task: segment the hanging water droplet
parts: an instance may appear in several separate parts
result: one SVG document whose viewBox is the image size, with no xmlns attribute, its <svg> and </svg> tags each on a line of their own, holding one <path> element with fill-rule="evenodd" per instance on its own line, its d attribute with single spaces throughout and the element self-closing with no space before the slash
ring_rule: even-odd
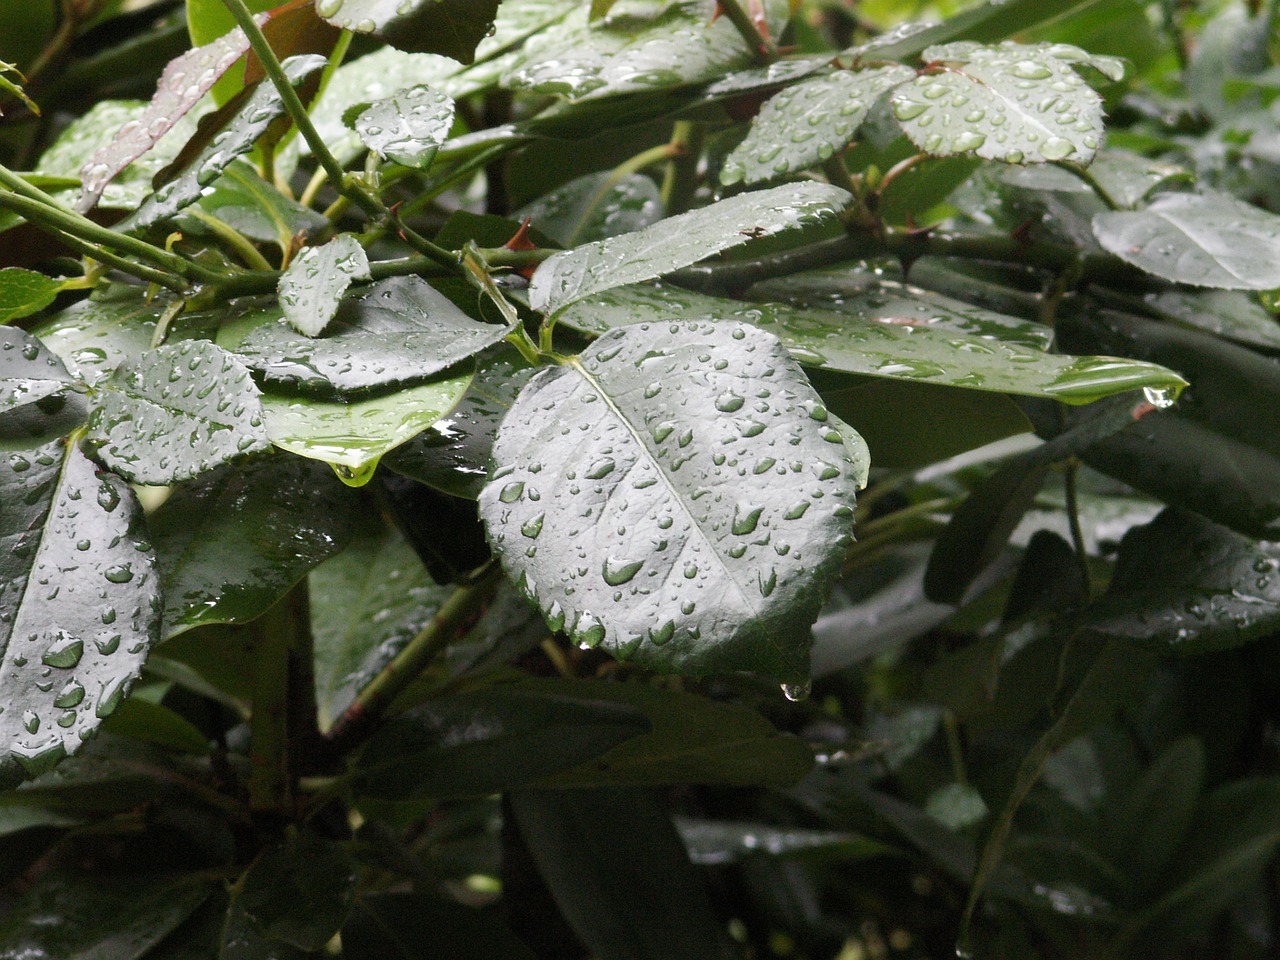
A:
<svg viewBox="0 0 1280 960">
<path fill-rule="evenodd" d="M 1174 390 L 1166 388 L 1150 387 L 1144 387 L 1143 392 L 1145 400 L 1159 409 L 1166 409 L 1170 407 L 1175 403 L 1177 394 Z"/>
<path fill-rule="evenodd" d="M 783 683 L 781 686 L 781 690 L 785 698 L 792 702 L 799 702 L 808 698 L 811 692 L 812 686 L 812 682 L 807 680 L 800 683 L 793 684 Z"/>
</svg>

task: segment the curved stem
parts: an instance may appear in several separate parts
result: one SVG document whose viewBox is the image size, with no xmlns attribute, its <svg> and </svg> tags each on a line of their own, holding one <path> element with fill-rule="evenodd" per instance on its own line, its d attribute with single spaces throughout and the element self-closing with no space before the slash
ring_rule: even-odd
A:
<svg viewBox="0 0 1280 960">
<path fill-rule="evenodd" d="M 1088 186 L 1103 203 L 1112 211 L 1123 209 L 1123 206 L 1114 199 L 1089 168 L 1082 165 L 1064 161 L 1053 161 L 1053 165 L 1075 176 Z"/>
<path fill-rule="evenodd" d="M 737 0 L 718 0 L 718 9 L 728 18 L 761 63 L 767 64 L 777 59 L 779 52 L 777 46 L 765 31 L 761 31 Z"/>
<path fill-rule="evenodd" d="M 271 270 L 272 266 L 250 241 L 224 221 L 197 206 L 191 206 L 185 211 L 205 225 L 217 236 L 228 244 L 250 268 L 260 270 Z"/>
</svg>

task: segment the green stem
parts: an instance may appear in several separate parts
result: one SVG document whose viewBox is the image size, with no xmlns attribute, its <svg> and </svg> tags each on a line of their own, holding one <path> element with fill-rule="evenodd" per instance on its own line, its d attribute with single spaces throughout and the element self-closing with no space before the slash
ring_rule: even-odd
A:
<svg viewBox="0 0 1280 960">
<path fill-rule="evenodd" d="M 292 786 L 289 753 L 290 659 L 307 614 L 305 592 L 296 588 L 251 625 L 255 643 L 252 711 L 249 741 L 249 805 L 253 811 L 283 813 L 289 810 L 292 802 Z"/>
<path fill-rule="evenodd" d="M 864 232 L 880 233 L 882 229 L 882 225 L 872 212 L 866 203 L 863 186 L 850 173 L 842 157 L 837 155 L 830 158 L 823 163 L 823 170 L 831 184 L 843 188 L 851 195 L 852 200 L 843 217 L 847 227 Z"/>
<path fill-rule="evenodd" d="M 1113 211 L 1123 209 L 1122 205 L 1118 203 L 1098 180 L 1090 168 L 1082 165 L 1065 161 L 1053 161 L 1053 165 L 1070 173 L 1085 183 L 1108 208 Z"/>
<path fill-rule="evenodd" d="M 260 270 L 271 270 L 272 266 L 254 246 L 244 236 L 222 220 L 197 206 L 191 206 L 185 211 L 205 225 L 232 248 L 250 268 Z"/>
<path fill-rule="evenodd" d="M 395 699 L 449 644 L 475 623 L 490 601 L 501 579 L 500 570 L 495 563 L 473 582 L 458 588 L 441 607 L 431 622 L 410 641 L 401 651 L 358 695 L 352 704 L 335 723 L 326 736 L 332 747 L 341 749 L 362 738 L 366 731 L 372 728 Z"/>
<path fill-rule="evenodd" d="M 402 218 L 412 217 L 422 210 L 436 198 L 461 180 L 482 169 L 521 143 L 499 143 L 488 149 L 470 156 L 460 162 L 440 180 L 431 182 L 430 186 L 407 203 L 400 210 Z"/>
<path fill-rule="evenodd" d="M 49 230 L 50 234 L 85 257 L 93 261 L 116 268 L 131 275 L 166 288 L 181 295 L 187 291 L 187 285 L 181 278 L 120 256 L 70 234 Z M 0 195 L 0 207 L 4 198 Z"/>
<path fill-rule="evenodd" d="M 693 121 L 677 121 L 674 125 L 671 141 L 666 145 L 671 152 L 661 188 L 661 197 L 666 214 L 670 216 L 687 211 L 691 205 L 698 186 L 698 167 L 705 139 L 705 124 Z"/>
<path fill-rule="evenodd" d="M 1077 491 L 1077 481 L 1080 464 L 1079 460 L 1073 458 L 1067 463 L 1064 477 L 1065 507 L 1074 549 L 1081 577 L 1081 597 L 1082 605 L 1086 605 L 1090 602 L 1092 593 L 1091 578 L 1087 551 L 1080 521 Z"/>
<path fill-rule="evenodd" d="M 779 52 L 773 40 L 760 32 L 750 17 L 737 0 L 719 0 L 719 8 L 737 30 L 759 61 L 765 65 L 777 59 Z"/>
</svg>

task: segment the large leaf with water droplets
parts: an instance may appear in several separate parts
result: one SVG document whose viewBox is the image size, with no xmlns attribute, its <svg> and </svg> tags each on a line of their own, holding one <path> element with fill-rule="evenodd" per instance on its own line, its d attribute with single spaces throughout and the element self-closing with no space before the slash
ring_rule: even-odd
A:
<svg viewBox="0 0 1280 960">
<path fill-rule="evenodd" d="M 269 447 L 257 388 L 244 365 L 220 347 L 206 340 L 190 340 L 153 349 L 118 369 L 100 389 L 89 422 L 88 438 L 103 462 L 132 481 L 163 486 L 197 476 L 221 464 Z"/>
<path fill-rule="evenodd" d="M 1250 346 L 1262 347 L 1274 352 L 1280 351 L 1280 322 L 1250 295 L 1239 291 L 1166 289 L 1147 294 L 1144 299 L 1149 308 L 1180 323 L 1187 324 L 1204 329 L 1230 340 Z"/>
<path fill-rule="evenodd" d="M 928 153 L 939 156 L 967 153 L 1011 163 L 1061 161 L 1090 162 L 1103 137 L 1102 98 L 1073 70 L 1072 63 L 1088 58 L 1081 50 L 1064 45 L 1022 45 L 1007 43 L 992 48 L 970 43 L 956 43 L 927 49 L 922 56 L 928 62 L 945 62 L 946 69 L 931 70 L 897 89 L 892 99 L 892 111 L 911 141 Z"/>
<path fill-rule="evenodd" d="M 471 381 L 473 373 L 469 364 L 433 381 L 385 395 L 352 401 L 281 395 L 269 392 L 262 397 L 268 437 L 274 444 L 295 454 L 332 464 L 347 481 L 358 484 L 369 480 L 379 458 L 436 423 L 458 404 Z"/>
<path fill-rule="evenodd" d="M 1115 573 L 1105 595 L 1088 610 L 1083 623 L 1093 630 L 1110 636 L 1150 642 L 1180 653 L 1192 654 L 1235 647 L 1275 631 L 1280 623 L 1280 543 L 1254 541 L 1195 514 L 1170 507 L 1147 525 L 1128 531 L 1121 542 Z"/>
<path fill-rule="evenodd" d="M 358 33 L 371 34 L 404 51 L 445 55 L 466 64 L 473 61 L 477 44 L 492 30 L 499 0 L 365 0 L 317 0 L 316 11 L 332 25 Z"/>
<path fill-rule="evenodd" d="M 454 104 L 451 99 L 425 85 L 418 85 L 401 91 L 389 98 L 372 103 L 355 117 L 354 126 L 364 144 L 383 158 L 416 169 L 425 170 L 430 167 L 438 149 L 448 136 L 453 122 Z"/>
<path fill-rule="evenodd" d="M 334 317 L 348 288 L 353 281 L 370 279 L 369 264 L 363 247 L 351 234 L 341 234 L 327 243 L 303 250 L 282 274 L 278 284 L 279 302 L 286 320 L 299 332 L 308 337 L 317 337 Z"/>
<path fill-rule="evenodd" d="M 457 406 L 430 428 L 392 451 L 383 462 L 391 469 L 454 496 L 476 500 L 486 479 L 492 446 L 500 423 L 521 390 L 535 372 L 511 346 L 504 346 L 480 363 L 475 377 Z"/>
<path fill-rule="evenodd" d="M 809 632 L 849 541 L 855 480 L 842 434 L 826 421 L 828 414 L 779 340 L 750 326 L 732 322 L 643 324 L 609 332 L 565 366 L 543 371 L 525 388 L 504 421 L 493 451 L 494 475 L 480 496 L 480 511 L 503 564 L 556 629 L 564 628 L 577 643 L 598 646 L 656 669 L 698 675 L 751 669 L 793 683 L 807 677 Z"/>
<path fill-rule="evenodd" d="M 753 63 L 753 55 L 727 17 L 711 18 L 706 4 L 686 1 L 661 5 L 626 4 L 615 9 L 612 17 L 591 24 L 585 4 L 560 23 L 530 38 L 515 66 L 503 78 L 503 85 L 516 90 L 563 96 L 571 100 L 655 90 L 709 82 Z M 777 36 L 789 13 L 786 0 L 766 0 L 770 24 Z"/>
<path fill-rule="evenodd" d="M 561 315 L 559 322 L 593 334 L 621 326 L 675 316 L 751 323 L 779 336 L 794 358 L 805 364 L 841 372 L 963 388 L 1052 398 L 1069 403 L 1086 403 L 1116 393 L 1146 387 L 1177 392 L 1186 384 L 1175 372 L 1153 363 L 1123 358 L 1058 355 L 1003 339 L 1009 331 L 972 307 L 955 316 L 949 325 L 961 324 L 982 330 L 983 336 L 966 335 L 906 317 L 909 323 L 900 323 L 897 316 L 879 317 L 870 305 L 865 319 L 843 313 L 774 303 L 752 303 L 714 298 L 671 287 L 637 285 L 608 291 L 577 302 Z M 900 306 L 914 314 L 923 304 L 908 300 Z M 1013 334 L 1025 340 L 1026 332 Z"/>
<path fill-rule="evenodd" d="M 43 320 L 32 328 L 32 333 L 65 363 L 69 370 L 92 385 L 102 380 L 121 364 L 149 349 L 157 321 L 170 304 L 161 296 L 148 301 L 138 288 L 118 285 L 100 291 L 93 297 L 82 300 Z"/>
<path fill-rule="evenodd" d="M 62 392 L 74 383 L 75 379 L 66 369 L 60 359 L 35 337 L 15 327 L 0 325 L 0 411 L 19 406 Z"/>
<path fill-rule="evenodd" d="M 530 303 L 535 309 L 553 312 L 574 301 L 614 287 L 651 279 L 759 238 L 833 219 L 850 199 L 848 192 L 828 184 L 800 183 L 736 196 L 709 206 L 660 221 L 634 233 L 613 237 L 554 255 L 540 266 L 530 285 Z"/>
<path fill-rule="evenodd" d="M 355 499 L 326 466 L 302 458 L 282 455 L 255 458 L 243 464 L 224 467 L 175 488 L 170 498 L 148 519 L 164 584 L 166 637 L 203 624 L 247 622 L 268 609 L 312 568 L 345 547 L 354 533 Z"/>
<path fill-rule="evenodd" d="M 313 338 L 301 334 L 282 321 L 273 321 L 269 310 L 261 315 L 263 322 L 233 349 L 261 376 L 269 387 L 330 397 L 337 395 L 402 388 L 419 384 L 503 339 L 508 331 L 504 326 L 476 322 L 422 279 L 410 276 L 389 278 L 346 295 L 322 337 Z"/>
<path fill-rule="evenodd" d="M 160 592 L 153 551 L 143 538 L 141 507 L 126 483 L 113 475 L 101 472 L 76 447 L 57 442 L 0 459 L 0 703 L 0 787 L 45 772 L 65 756 L 75 753 L 122 701 L 141 670 L 150 645 L 159 638 Z"/>
<path fill-rule="evenodd" d="M 527 205 L 516 213 L 517 218 L 529 217 L 534 227 L 566 247 L 637 231 L 662 218 L 662 204 L 658 187 L 650 177 L 633 173 L 617 179 L 612 172 L 601 172 L 580 177 Z"/>
<path fill-rule="evenodd" d="M 721 183 L 730 184 L 742 181 L 751 184 L 794 174 L 818 165 L 845 148 L 880 97 L 890 89 L 915 77 L 915 71 L 901 65 L 888 65 L 856 71 L 837 71 L 804 80 L 780 91 L 762 107 L 745 139 L 726 159 L 720 175 Z"/>
<path fill-rule="evenodd" d="M 1280 216 L 1220 193 L 1199 194 L 1168 193 L 1158 197 L 1144 209 L 1135 211 L 1105 211 L 1093 218 L 1093 231 L 1100 244 L 1113 254 L 1147 272 L 1176 283 L 1228 289 L 1270 290 L 1280 287 Z"/>
<path fill-rule="evenodd" d="M 224 127 L 194 156 L 184 162 L 179 172 L 147 199 L 125 223 L 128 229 L 144 228 L 174 214 L 200 199 L 205 187 L 213 183 L 234 160 L 249 151 L 271 123 L 286 111 L 278 91 L 270 82 L 262 82 L 234 113 Z M 327 62 L 323 57 L 307 55 L 289 58 L 284 65 L 286 75 L 295 86 L 324 67 Z"/>
</svg>

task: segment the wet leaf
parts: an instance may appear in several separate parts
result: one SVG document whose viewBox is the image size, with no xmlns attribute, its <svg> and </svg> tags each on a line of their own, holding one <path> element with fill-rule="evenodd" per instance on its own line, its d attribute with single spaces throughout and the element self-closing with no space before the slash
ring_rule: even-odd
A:
<svg viewBox="0 0 1280 960">
<path fill-rule="evenodd" d="M 383 158 L 419 170 L 429 169 L 440 146 L 448 137 L 454 119 L 454 103 L 450 98 L 424 84 L 407 88 L 386 99 L 371 103 L 355 117 L 354 126 L 364 144 Z"/>
<path fill-rule="evenodd" d="M 270 82 L 262 82 L 243 102 L 226 125 L 201 149 L 183 165 L 181 170 L 139 206 L 138 210 L 121 226 L 133 230 L 142 229 L 173 215 L 201 198 L 204 189 L 218 179 L 232 162 L 249 151 L 271 123 L 285 112 L 279 93 Z M 296 85 L 324 67 L 327 61 L 320 56 L 306 55 L 290 58 L 284 64 L 287 77 Z"/>
<path fill-rule="evenodd" d="M 369 263 L 363 247 L 352 234 L 341 234 L 323 245 L 304 249 L 281 275 L 278 285 L 279 302 L 286 320 L 301 334 L 314 338 L 321 333 L 337 313 L 343 296 L 352 282 L 370 279 Z"/>
<path fill-rule="evenodd" d="M 1280 622 L 1280 545 L 1270 542 L 1256 542 L 1195 514 L 1170 508 L 1147 525 L 1133 529 L 1122 539 L 1116 570 L 1106 594 L 1087 612 L 1086 623 L 1090 628 L 1111 637 L 1147 641 L 1176 652 L 1190 654 L 1236 647 L 1275 631 Z"/>
<path fill-rule="evenodd" d="M 249 163 L 238 161 L 231 164 L 208 192 L 203 194 L 197 205 L 202 210 L 215 216 L 251 240 L 266 243 L 273 243 L 283 251 L 288 249 L 293 238 L 298 235 L 308 235 L 329 226 L 328 220 L 321 214 L 290 199 L 262 179 Z M 180 217 L 180 225 L 186 231 L 197 235 L 204 227 L 197 219 L 187 224 L 185 217 Z"/>
<path fill-rule="evenodd" d="M 570 247 L 640 230 L 661 219 L 663 213 L 659 190 L 652 178 L 634 173 L 618 178 L 608 171 L 579 177 L 520 209 L 514 216 L 520 219 L 530 217 L 533 226 L 560 244 Z"/>
<path fill-rule="evenodd" d="M 501 906 L 477 908 L 416 893 L 402 892 L 376 892 L 360 897 L 351 918 L 342 931 L 343 954 L 350 960 L 421 960 L 420 944 L 430 941 L 433 960 L 481 960 L 500 957 L 504 960 L 536 960 L 536 955 L 508 926 Z"/>
<path fill-rule="evenodd" d="M 1087 59 L 1088 54 L 1064 44 L 1021 45 L 1007 42 L 993 48 L 964 42 L 927 48 L 921 56 L 927 63 L 944 62 L 946 69 L 927 72 L 898 88 L 892 99 L 892 111 L 911 141 L 928 153 L 941 156 L 966 153 L 1011 163 L 1061 161 L 1090 162 L 1103 138 L 1102 100 L 1075 71 L 1071 64 Z"/>
<path fill-rule="evenodd" d="M 246 871 L 232 891 L 223 956 L 240 956 L 235 938 L 258 938 L 295 947 L 309 952 L 320 951 L 345 922 L 355 897 L 356 867 L 343 845 L 308 834 L 303 834 L 280 845 L 267 849 Z"/>
<path fill-rule="evenodd" d="M 33 402 L 60 393 L 77 382 L 58 357 L 37 338 L 16 327 L 0 325 L 0 410 L 6 410 Z"/>
<path fill-rule="evenodd" d="M 355 0 L 317 0 L 316 11 L 333 26 L 363 34 L 372 34 L 398 50 L 445 55 L 465 64 L 473 61 L 477 44 L 485 37 L 493 26 L 499 0 Z"/>
<path fill-rule="evenodd" d="M 127 119 L 110 139 L 83 163 L 81 175 L 84 186 L 78 208 L 85 212 L 95 204 L 113 178 L 132 163 L 147 154 L 165 134 L 176 126 L 199 102 L 219 78 L 249 50 L 248 40 L 241 29 L 237 28 L 213 42 L 194 48 L 169 63 L 160 77 L 156 93 L 141 115 Z"/>
<path fill-rule="evenodd" d="M 810 78 L 785 88 L 767 101 L 753 121 L 748 135 L 725 161 L 719 178 L 724 185 L 742 182 L 753 184 L 791 175 L 816 166 L 842 151 L 852 140 L 871 109 L 889 89 L 915 78 L 915 72 L 904 66 L 889 65 L 856 71 L 837 71 Z"/>
<path fill-rule="evenodd" d="M 166 638 L 203 624 L 248 622 L 271 606 L 311 569 L 346 546 L 353 533 L 353 497 L 327 467 L 293 456 L 258 457 L 241 465 L 226 466 L 175 488 L 170 498 L 148 518 L 164 585 Z"/>
<path fill-rule="evenodd" d="M 755 857 L 796 857 L 806 855 L 827 856 L 846 862 L 892 853 L 894 849 L 883 843 L 855 833 L 781 827 L 766 824 L 678 818 L 676 823 L 691 861 L 698 866 L 718 866 L 742 862 Z"/>
<path fill-rule="evenodd" d="M 475 322 L 422 279 L 410 276 L 386 279 L 346 295 L 323 337 L 313 338 L 299 333 L 283 321 L 271 322 L 270 311 L 263 313 L 264 322 L 233 349 L 251 369 L 260 374 L 269 389 L 299 391 L 326 397 L 407 387 L 419 384 L 505 338 L 507 327 Z"/>
<path fill-rule="evenodd" d="M 0 715 L 0 786 L 8 787 L 48 770 L 64 757 L 75 753 L 122 701 L 140 673 L 150 645 L 159 639 L 160 593 L 154 554 L 142 534 L 142 511 L 128 485 L 110 473 L 101 473 L 78 449 L 57 442 L 0 458 L 0 643 L 4 658 L 0 684 L 5 710 Z"/>
<path fill-rule="evenodd" d="M 632 11 L 632 15 L 589 22 L 589 12 L 583 4 L 560 23 L 529 39 L 516 63 L 503 78 L 503 85 L 516 90 L 563 96 L 572 101 L 632 92 L 670 88 L 718 80 L 730 71 L 751 65 L 754 57 L 726 16 L 712 20 L 703 5 L 682 3 Z M 764 4 L 776 36 L 788 18 L 788 4 L 782 0 L 769 0 Z"/>
<path fill-rule="evenodd" d="M 730 703 L 636 683 L 603 683 L 592 681 L 551 679 L 522 681 L 517 690 L 632 706 L 650 720 L 651 730 L 615 746 L 591 762 L 539 780 L 540 787 L 654 786 L 695 783 L 743 786 L 764 784 L 791 785 L 803 777 L 813 766 L 813 752 L 804 741 L 778 730 L 757 711 Z"/>
<path fill-rule="evenodd" d="M 395 531 L 378 529 L 364 532 L 343 552 L 319 565 L 310 575 L 310 608 L 315 650 L 314 673 L 319 720 L 322 730 L 327 730 L 372 679 L 435 615 L 454 588 L 435 584 L 410 546 Z"/>
<path fill-rule="evenodd" d="M 499 425 L 523 387 L 537 370 L 526 364 L 514 348 L 505 346 L 481 357 L 476 376 L 459 402 L 446 416 L 390 453 L 383 462 L 390 469 L 449 494 L 473 500 L 477 499 L 487 476 L 492 447 Z"/>
<path fill-rule="evenodd" d="M 44 319 L 33 327 L 32 331 L 50 351 L 60 357 L 70 371 L 92 385 L 99 383 L 121 364 L 149 350 L 157 321 L 169 304 L 160 297 L 148 302 L 137 288 L 121 285 L 74 304 Z"/>
<path fill-rule="evenodd" d="M 516 790 L 507 798 L 521 834 L 562 913 L 594 955 L 619 960 L 700 960 L 720 956 L 720 925 L 698 872 L 692 868 L 682 842 L 660 799 L 651 792 L 622 788 L 564 791 Z"/>
<path fill-rule="evenodd" d="M 98 872 L 74 873 L 64 869 L 41 878 L 38 884 L 8 908 L 0 926 L 0 960 L 52 960 L 63 957 L 79 960 L 139 960 L 194 912 L 215 888 L 209 877 L 136 874 L 114 877 Z"/>
<path fill-rule="evenodd" d="M 1274 351 L 1280 351 L 1280 325 L 1274 316 L 1249 295 L 1238 291 L 1169 289 L 1144 295 L 1144 301 L 1154 310 L 1181 323 L 1192 325 L 1245 345 L 1262 347 Z"/>
<path fill-rule="evenodd" d="M 664 219 L 638 231 L 589 244 L 552 256 L 539 267 L 530 287 L 530 304 L 536 309 L 553 313 L 574 301 L 622 285 L 651 279 L 756 239 L 835 218 L 850 196 L 838 187 L 816 183 L 801 183 L 739 195 L 691 212 Z"/>
<path fill-rule="evenodd" d="M 285 396 L 267 392 L 262 399 L 268 436 L 274 444 L 295 454 L 333 464 L 347 481 L 358 484 L 369 480 L 379 458 L 438 422 L 456 406 L 471 382 L 472 369 L 464 367 L 451 374 L 428 383 L 369 399 L 350 401 Z"/>
<path fill-rule="evenodd" d="M 991 323 L 991 316 L 971 307 L 952 316 L 950 324 L 975 325 L 988 336 L 969 336 L 942 329 L 870 319 L 860 322 L 846 314 L 774 303 L 753 303 L 710 297 L 673 287 L 638 285 L 605 291 L 575 303 L 558 318 L 561 323 L 591 333 L 670 316 L 751 323 L 779 337 L 798 362 L 823 369 L 935 385 L 1045 397 L 1073 404 L 1087 403 L 1117 393 L 1140 388 L 1179 391 L 1186 382 L 1171 370 L 1143 360 L 1050 354 L 1005 340 L 1002 326 Z M 898 300 L 898 305 L 913 312 L 935 301 L 932 295 L 924 301 Z M 999 330 L 1001 339 L 986 338 Z M 1026 340 L 1026 331 L 1016 336 Z"/>
<path fill-rule="evenodd" d="M 1093 217 L 1093 232 L 1103 248 L 1142 270 L 1168 280 L 1194 286 L 1234 289 L 1268 290 L 1280 287 L 1280 217 L 1222 193 L 1192 194 L 1170 193 L 1160 195 L 1144 209 L 1133 211 L 1105 211 Z"/>
<path fill-rule="evenodd" d="M 674 322 L 633 326 L 607 333 L 568 365 L 543 371 L 525 388 L 504 421 L 493 451 L 494 474 L 480 496 L 481 513 L 503 564 L 556 629 L 563 627 L 575 642 L 604 649 L 650 667 L 694 675 L 751 669 L 795 684 L 807 678 L 808 627 L 816 617 L 850 537 L 855 480 L 842 434 L 830 425 L 824 408 L 778 340 L 743 323 Z"/>
<path fill-rule="evenodd" d="M 231 460 L 269 448 L 258 391 L 247 370 L 234 356 L 207 340 L 190 340 L 155 348 L 119 368 L 101 385 L 90 417 L 88 439 L 103 463 L 134 482 L 162 485 L 193 478 Z"/>
<path fill-rule="evenodd" d="M 114 736 L 129 737 L 151 743 L 168 750 L 191 754 L 208 755 L 213 747 L 208 738 L 181 714 L 141 696 L 135 696 L 125 700 L 104 724 L 103 732 Z M 154 661 L 149 661 L 148 672 Z"/>
<path fill-rule="evenodd" d="M 0 324 L 31 315 L 52 303 L 62 286 L 61 281 L 33 271 L 12 267 L 0 269 Z"/>
<path fill-rule="evenodd" d="M 649 723 L 641 712 L 627 705 L 495 687 L 451 696 L 400 715 L 388 722 L 368 740 L 352 772 L 357 792 L 367 797 L 395 801 L 484 795 L 505 790 L 578 765 L 649 729 Z"/>
</svg>

